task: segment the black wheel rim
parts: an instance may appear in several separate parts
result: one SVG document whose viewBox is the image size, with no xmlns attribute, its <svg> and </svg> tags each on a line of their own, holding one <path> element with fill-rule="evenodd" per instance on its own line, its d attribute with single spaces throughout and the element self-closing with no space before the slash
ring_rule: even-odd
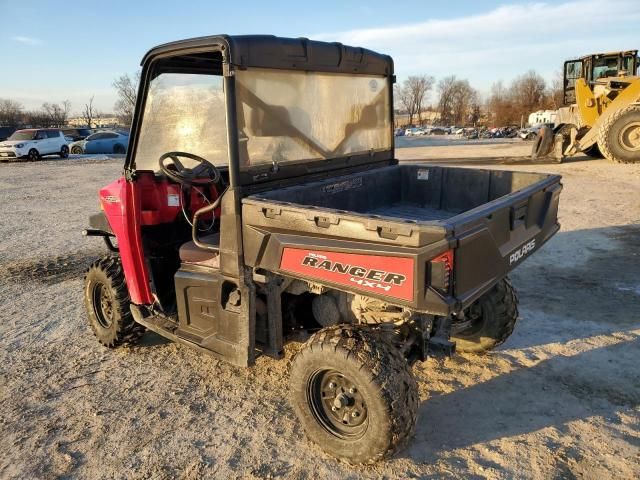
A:
<svg viewBox="0 0 640 480">
<path fill-rule="evenodd" d="M 475 335 L 484 328 L 485 316 L 481 305 L 479 301 L 475 301 L 469 308 L 465 310 L 465 320 L 461 324 L 457 326 L 455 336 L 460 338 L 471 337 Z"/>
<path fill-rule="evenodd" d="M 104 328 L 110 328 L 113 322 L 114 313 L 114 302 L 113 297 L 108 287 L 101 283 L 95 283 L 92 289 L 92 302 L 97 321 Z"/>
<path fill-rule="evenodd" d="M 29 158 L 32 160 L 37 160 L 38 158 L 38 153 L 35 151 L 31 151 L 29 154 Z"/>
<path fill-rule="evenodd" d="M 354 440 L 363 436 L 368 426 L 367 406 L 360 389 L 353 381 L 343 374 L 333 369 L 321 369 L 310 376 L 307 387 L 308 400 L 313 414 L 320 425 L 331 434 L 342 439 Z"/>
</svg>

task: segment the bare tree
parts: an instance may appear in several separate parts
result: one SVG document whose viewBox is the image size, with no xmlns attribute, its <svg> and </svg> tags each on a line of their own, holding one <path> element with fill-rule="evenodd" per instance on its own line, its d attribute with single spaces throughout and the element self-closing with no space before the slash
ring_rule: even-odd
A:
<svg viewBox="0 0 640 480">
<path fill-rule="evenodd" d="M 439 100 L 438 108 L 441 122 L 446 125 L 450 125 L 454 124 L 458 125 L 468 123 L 473 110 L 473 106 L 478 104 L 478 95 L 476 90 L 472 88 L 468 81 L 464 79 L 458 79 L 453 75 L 442 78 L 438 84 Z"/>
<path fill-rule="evenodd" d="M 23 116 L 23 106 L 18 102 L 13 100 L 7 99 L 0 99 L 0 126 L 16 126 L 20 124 Z"/>
<path fill-rule="evenodd" d="M 118 98 L 114 106 L 115 113 L 119 117 L 119 121 L 126 125 L 130 125 L 131 123 L 135 107 L 137 96 L 137 90 L 140 79 L 140 73 L 139 71 L 134 74 L 133 78 L 126 73 L 115 80 L 112 85 L 116 90 Z"/>
<path fill-rule="evenodd" d="M 545 106 L 546 100 L 546 84 L 544 79 L 532 69 L 526 73 L 515 79 L 511 87 L 511 91 L 512 99 L 519 108 L 520 114 L 526 115 Z"/>
<path fill-rule="evenodd" d="M 88 128 L 92 128 L 92 126 L 95 120 L 100 117 L 100 114 L 94 106 L 93 107 L 94 96 L 92 96 L 89 101 L 89 102 L 85 104 L 82 113 L 82 117 L 86 124 Z"/>
<path fill-rule="evenodd" d="M 407 112 L 409 116 L 409 124 L 413 124 L 413 119 L 416 114 L 421 122 L 421 114 L 424 109 L 428 93 L 432 89 L 434 82 L 434 77 L 426 75 L 420 75 L 418 76 L 411 76 L 406 79 L 401 86 L 396 88 L 396 97 Z"/>
<path fill-rule="evenodd" d="M 42 109 L 44 116 L 47 120 L 48 126 L 54 126 L 59 127 L 64 126 L 68 117 L 71 106 L 70 100 L 65 100 L 59 104 L 57 103 L 49 103 L 47 102 L 42 105 Z"/>
<path fill-rule="evenodd" d="M 552 109 L 558 109 L 564 105 L 564 80 L 562 71 L 557 71 L 554 77 L 547 93 L 549 100 L 549 104 Z"/>
</svg>

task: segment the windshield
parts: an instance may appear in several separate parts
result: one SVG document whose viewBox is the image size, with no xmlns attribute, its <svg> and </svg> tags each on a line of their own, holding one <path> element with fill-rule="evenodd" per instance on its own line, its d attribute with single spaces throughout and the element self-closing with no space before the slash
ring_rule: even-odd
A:
<svg viewBox="0 0 640 480">
<path fill-rule="evenodd" d="M 375 151 L 383 151 L 391 148 L 392 133 L 390 120 L 388 80 L 383 76 L 353 75 L 261 69 L 236 70 L 236 89 L 241 169 L 263 164 L 275 164 L 305 160 L 319 160 Z"/>
<path fill-rule="evenodd" d="M 150 83 L 144 109 L 135 158 L 136 169 L 158 171 L 158 160 L 161 155 L 174 151 L 191 153 L 201 157 L 218 166 L 228 164 L 228 157 L 226 127 L 226 115 L 222 77 L 213 75 L 174 73 L 162 73 L 154 78 Z M 187 167 L 195 166 L 194 162 L 187 159 L 180 160 Z"/>
<path fill-rule="evenodd" d="M 7 139 L 10 140 L 31 140 L 35 139 L 36 135 L 36 131 L 16 131 Z"/>
</svg>

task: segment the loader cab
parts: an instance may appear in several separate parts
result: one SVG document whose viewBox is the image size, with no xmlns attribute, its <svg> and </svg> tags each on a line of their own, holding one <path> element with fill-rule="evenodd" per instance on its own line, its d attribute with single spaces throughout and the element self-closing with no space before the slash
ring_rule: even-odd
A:
<svg viewBox="0 0 640 480">
<path fill-rule="evenodd" d="M 577 79 L 584 79 L 587 84 L 593 87 L 593 85 L 602 79 L 621 76 L 637 76 L 638 62 L 637 50 L 626 51 L 588 55 L 575 60 L 569 60 L 564 63 L 563 74 L 563 96 L 565 105 L 570 105 L 576 102 L 575 83 Z"/>
</svg>

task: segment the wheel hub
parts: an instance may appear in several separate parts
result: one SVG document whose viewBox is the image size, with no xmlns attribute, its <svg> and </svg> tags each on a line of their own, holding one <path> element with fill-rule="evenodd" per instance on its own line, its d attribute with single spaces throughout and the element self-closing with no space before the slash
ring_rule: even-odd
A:
<svg viewBox="0 0 640 480">
<path fill-rule="evenodd" d="M 340 372 L 333 370 L 320 370 L 311 376 L 308 387 L 308 391 L 310 402 L 314 415 L 321 425 L 331 433 L 341 438 L 350 438 L 362 436 L 366 430 L 367 424 L 367 406 L 362 394 L 354 382 Z"/>
<path fill-rule="evenodd" d="M 100 325 L 105 328 L 108 328 L 112 325 L 114 313 L 114 300 L 108 288 L 102 284 L 98 284 L 94 286 L 92 298 L 96 317 Z"/>
<path fill-rule="evenodd" d="M 620 145 L 627 150 L 632 151 L 636 151 L 640 150 L 640 122 L 632 122 L 627 125 L 621 129 L 619 136 L 619 141 Z"/>
</svg>

